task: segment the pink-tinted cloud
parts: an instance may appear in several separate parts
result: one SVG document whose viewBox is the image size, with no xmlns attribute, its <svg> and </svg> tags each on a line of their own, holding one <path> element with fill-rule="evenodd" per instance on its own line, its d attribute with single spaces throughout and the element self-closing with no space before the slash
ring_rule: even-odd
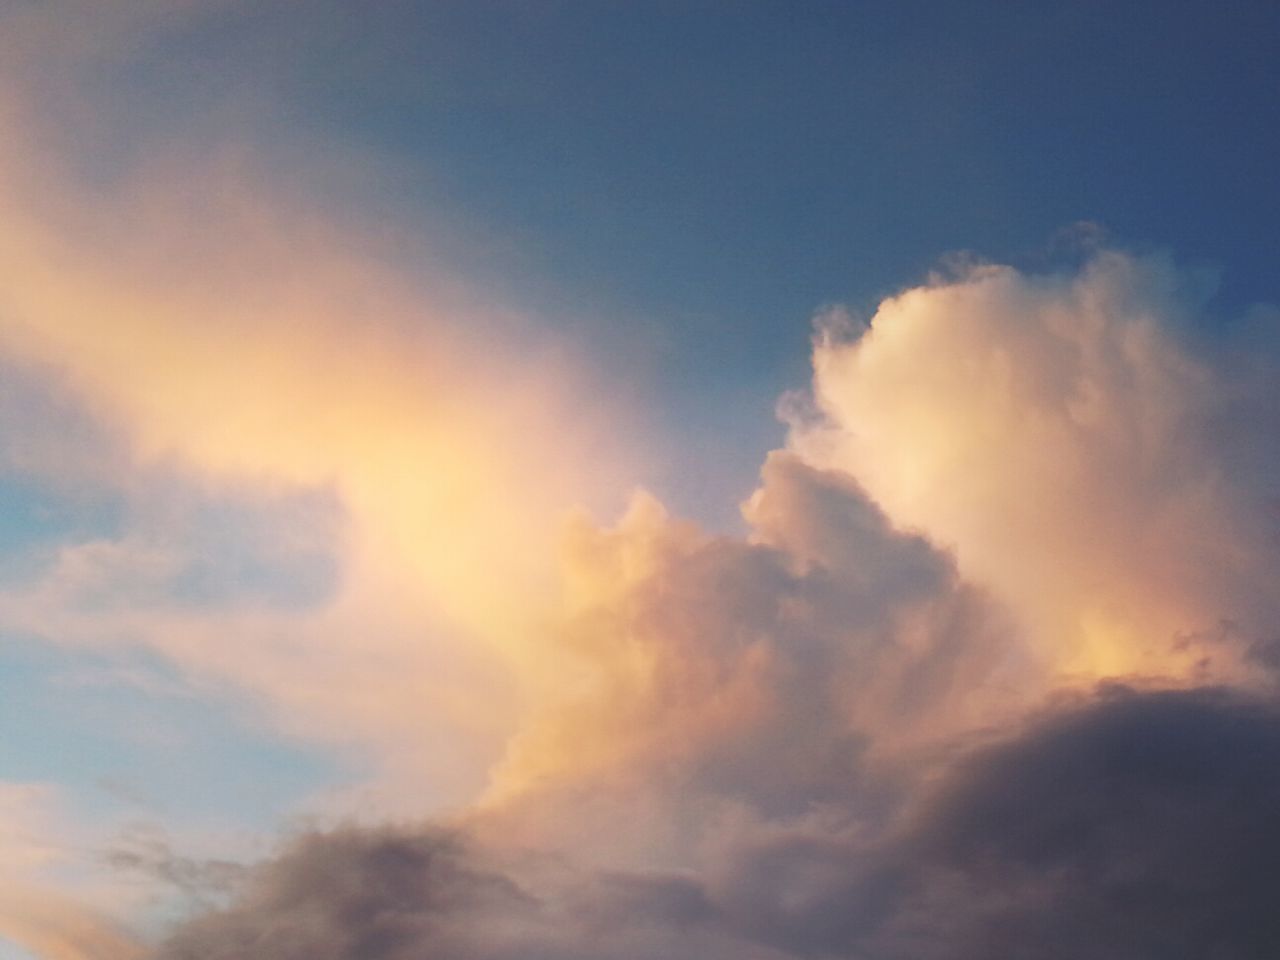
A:
<svg viewBox="0 0 1280 960">
<path fill-rule="evenodd" d="M 1188 346 L 1196 304 L 1181 276 L 1165 261 L 1103 252 L 1078 276 L 1028 277 L 1004 267 L 977 267 L 956 279 L 914 288 L 881 304 L 864 333 L 828 326 L 815 351 L 817 416 L 797 420 L 790 444 L 808 460 L 855 475 L 896 524 L 955 552 L 962 575 L 988 588 L 1012 608 L 1049 670 L 1083 677 L 1148 675 L 1186 681 L 1245 678 L 1250 645 L 1267 641 L 1276 612 L 1273 593 L 1263 586 L 1280 567 L 1266 477 L 1236 466 L 1270 448 L 1274 419 L 1266 381 L 1237 363 L 1227 367 Z"/>
</svg>

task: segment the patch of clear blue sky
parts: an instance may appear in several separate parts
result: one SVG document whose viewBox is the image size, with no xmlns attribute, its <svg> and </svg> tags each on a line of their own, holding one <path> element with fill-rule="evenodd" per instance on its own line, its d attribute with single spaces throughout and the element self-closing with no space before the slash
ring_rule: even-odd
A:
<svg viewBox="0 0 1280 960">
<path fill-rule="evenodd" d="M 121 512 L 119 503 L 101 498 L 71 496 L 64 490 L 56 490 L 39 478 L 11 471 L 0 470 L 0 575 L 7 578 L 18 574 L 32 572 L 32 565 L 39 562 L 43 549 L 54 549 L 58 543 L 116 535 L 120 530 Z"/>
<path fill-rule="evenodd" d="M 10 635 L 0 637 L 0 760 L 0 779 L 21 782 L 52 782 L 64 790 L 78 812 L 103 821 L 121 814 L 131 819 L 227 823 L 267 829 L 291 812 L 302 798 L 338 781 L 342 772 L 331 756 L 264 734 L 264 728 L 254 723 L 255 712 L 232 695 L 218 696 L 188 688 L 168 664 L 141 653 L 110 657 L 30 642 Z"/>
<path fill-rule="evenodd" d="M 1280 152 L 1280 6 L 1272 0 L 1022 0 L 811 0 L 625 0 L 348 3 L 328 0 L 209 16 L 194 33 L 169 37 L 127 79 L 131 96 L 152 89 L 210 95 L 200 78 L 270 77 L 279 128 L 368 146 L 404 165 L 388 214 L 437 230 L 442 220 L 473 231 L 454 252 L 462 267 L 496 290 L 607 349 L 642 342 L 658 354 L 644 372 L 663 401 L 657 416 L 704 455 L 680 494 L 703 512 L 717 512 L 696 493 L 718 469 L 746 488 L 762 453 L 782 437 L 771 411 L 778 392 L 806 382 L 808 322 L 817 307 L 839 299 L 865 311 L 884 295 L 920 279 L 942 254 L 959 250 L 1030 267 L 1051 265 L 1054 234 L 1077 221 L 1097 221 L 1118 243 L 1171 249 L 1183 262 L 1223 267 L 1215 312 L 1228 317 L 1252 301 L 1276 299 L 1280 204 L 1273 163 Z"/>
<path fill-rule="evenodd" d="M 312 608 L 328 599 L 337 588 L 341 575 L 336 550 L 342 509 L 333 492 L 325 489 L 282 490 L 265 496 L 243 487 L 194 486 L 189 477 L 159 469 L 138 472 L 147 479 L 134 492 L 73 488 L 10 466 L 0 468 L 0 584 L 19 584 L 39 576 L 56 558 L 57 550 L 89 542 L 116 540 L 127 532 L 159 549 L 172 550 L 181 561 L 164 576 L 148 584 L 126 578 L 117 585 L 141 592 L 140 597 L 188 607 L 214 607 L 231 603 L 283 610 Z"/>
</svg>

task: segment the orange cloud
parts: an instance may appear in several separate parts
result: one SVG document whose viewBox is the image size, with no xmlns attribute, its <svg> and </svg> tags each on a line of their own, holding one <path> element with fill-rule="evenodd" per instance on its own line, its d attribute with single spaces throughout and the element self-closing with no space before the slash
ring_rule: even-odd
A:
<svg viewBox="0 0 1280 960">
<path fill-rule="evenodd" d="M 105 895 L 98 884 L 85 882 L 84 876 L 71 884 L 55 884 L 48 874 L 52 868 L 63 866 L 74 857 L 69 835 L 77 833 L 53 813 L 59 797 L 49 785 L 0 782 L 0 936 L 21 945 L 40 960 L 139 960 L 146 955 L 143 945 L 108 915 L 108 907 L 123 907 L 116 895 Z"/>
<path fill-rule="evenodd" d="M 791 818 L 848 798 L 868 769 L 919 770 L 935 745 L 1006 718 L 1026 705 L 1028 669 L 1002 612 L 957 576 L 951 559 L 918 537 L 894 532 L 879 509 L 843 474 L 813 469 L 789 453 L 773 454 L 744 513 L 754 529 L 751 540 L 714 535 L 670 517 L 654 499 L 641 495 L 617 525 L 603 530 L 583 518 L 568 531 L 564 551 L 565 607 L 547 647 L 560 652 L 542 678 L 542 693 L 521 731 L 513 738 L 475 821 L 507 842 L 562 845 L 614 865 L 639 862 L 666 868 L 686 868 L 709 823 L 741 812 Z"/>
<path fill-rule="evenodd" d="M 39 960 L 140 960 L 148 954 L 147 948 L 116 925 L 73 900 L 48 889 L 10 884 L 0 878 L 0 934 L 27 949 Z"/>
</svg>

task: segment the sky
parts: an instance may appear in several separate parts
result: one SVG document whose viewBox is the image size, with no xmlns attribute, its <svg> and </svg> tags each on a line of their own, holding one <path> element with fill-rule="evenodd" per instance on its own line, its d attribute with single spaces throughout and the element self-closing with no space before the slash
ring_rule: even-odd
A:
<svg viewBox="0 0 1280 960">
<path fill-rule="evenodd" d="M 1280 200 L 1280 8 L 1266 2 L 776 2 L 0 0 L 0 960 L 838 960 L 1265 958 L 1280 940 L 1271 898 L 1280 774 Z"/>
</svg>

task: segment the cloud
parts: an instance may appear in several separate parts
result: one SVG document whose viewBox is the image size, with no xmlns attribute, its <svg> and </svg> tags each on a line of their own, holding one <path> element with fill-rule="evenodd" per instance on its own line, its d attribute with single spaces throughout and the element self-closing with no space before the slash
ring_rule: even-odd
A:
<svg viewBox="0 0 1280 960">
<path fill-rule="evenodd" d="M 695 883 L 680 877 L 645 874 L 583 874 L 543 860 L 514 863 L 478 845 L 464 833 L 436 827 L 417 831 L 386 828 L 340 831 L 299 836 L 280 857 L 263 865 L 245 897 L 231 909 L 206 915 L 185 927 L 158 952 L 166 960 L 275 957 L 326 960 L 401 960 L 451 957 L 460 960 L 586 960 L 591 957 L 628 958 L 679 956 L 681 950 L 694 949 L 698 956 L 777 960 L 777 951 L 738 940 L 716 926 L 715 912 Z M 537 883 L 535 895 L 524 884 Z"/>
<path fill-rule="evenodd" d="M 182 932 L 167 951 L 174 957 L 246 957 L 254 955 L 290 958 L 398 957 L 426 949 L 436 956 L 457 956 L 459 928 L 474 937 L 473 927 L 517 914 L 526 907 L 527 898 L 506 878 L 471 865 L 459 850 L 456 839 L 441 830 L 409 835 L 375 831 L 342 831 L 302 837 L 287 854 L 264 866 L 241 904 L 196 922 Z"/>
<path fill-rule="evenodd" d="M 865 328 L 833 310 L 815 344 L 813 394 L 791 402 L 788 448 L 768 456 L 739 537 L 705 531 L 641 492 L 613 526 L 567 510 L 614 496 L 644 440 L 621 427 L 568 348 L 323 194 L 294 150 L 257 141 L 251 125 L 224 139 L 112 141 L 109 104 L 92 89 L 148 37 L 220 7 L 124 4 L 101 31 L 59 25 L 81 5 L 7 15 L 5 49 L 48 48 L 50 62 L 14 57 L 0 117 L 0 352 L 6 373 L 6 467 L 119 502 L 121 528 L 45 546 L 0 592 L 0 628 L 99 651 L 144 646 L 170 660 L 193 690 L 247 690 L 280 730 L 371 756 L 380 789 L 423 820 L 304 833 L 250 873 L 142 838 L 109 848 L 105 863 L 220 905 L 182 924 L 156 952 L 163 960 L 421 960 L 853 957 L 871 959 L 1262 957 L 1276 933 L 1265 904 L 1279 761 L 1274 684 L 1280 555 L 1273 500 L 1280 471 L 1276 315 L 1263 308 L 1216 343 L 1196 327 L 1204 291 L 1165 260 L 1096 248 L 1081 270 L 1041 277 L 973 263 L 883 302 Z M 137 956 L 139 947 L 85 900 L 47 892 L 46 848 L 6 834 L 0 931 L 54 957 Z M 117 151 L 67 151 L 81 137 Z"/>
<path fill-rule="evenodd" d="M 100 650 L 148 647 L 212 690 L 247 691 L 279 731 L 374 755 L 373 772 L 403 802 L 458 803 L 478 790 L 523 698 L 525 667 L 543 656 L 529 641 L 554 592 L 556 536 L 563 514 L 575 505 L 611 503 L 642 439 L 609 434 L 618 426 L 572 345 L 473 288 L 411 238 L 354 211 L 357 177 L 257 118 L 228 118 L 211 101 L 201 136 L 151 126 L 113 98 L 123 73 L 155 69 L 167 42 L 226 15 L 224 4 L 127 2 L 101 16 L 74 2 L 3 12 L 5 92 L 0 117 L 0 347 L 6 377 L 5 466 L 67 495 L 86 494 L 119 513 L 113 529 L 43 545 L 0 590 L 0 629 Z"/>
<path fill-rule="evenodd" d="M 1237 353 L 1196 346 L 1197 285 L 1165 261 L 1104 250 L 1076 274 L 1030 277 L 1005 267 L 985 266 L 905 292 L 881 304 L 864 333 L 846 333 L 829 324 L 814 353 L 816 415 L 797 417 L 789 444 L 806 459 L 854 475 L 895 523 L 955 552 L 962 576 L 991 590 L 1015 612 L 1049 669 L 1085 677 L 1159 674 L 1188 682 L 1246 678 L 1250 650 L 1272 645 L 1277 612 L 1274 592 L 1264 586 L 1280 569 L 1274 510 L 1276 406 L 1270 380 Z M 1274 357 L 1274 337 L 1254 339 L 1252 348 Z"/>
<path fill-rule="evenodd" d="M 105 890 L 89 864 L 84 864 L 79 847 L 89 839 L 91 831 L 71 820 L 56 789 L 49 784 L 0 782 L 0 936 L 19 944 L 41 960 L 139 960 L 147 954 L 144 944 L 126 931 L 119 918 L 130 905 L 114 890 Z"/>
<path fill-rule="evenodd" d="M 832 926 L 816 952 L 869 957 L 975 958 L 988 956 L 1077 957 L 1263 956 L 1276 933 L 1264 893 L 1275 838 L 1269 810 L 1275 797 L 1276 723 L 1274 704 L 1245 701 L 1220 691 L 1138 693 L 1120 689 L 1062 711 L 998 745 L 976 751 L 956 766 L 895 837 L 856 853 L 821 836 L 789 837 L 735 866 L 749 877 L 783 875 L 825 854 L 841 865 L 802 905 L 760 922 L 774 939 L 816 929 L 861 897 L 867 905 L 854 924 Z"/>
<path fill-rule="evenodd" d="M 858 957 L 867 960 L 975 960 L 993 955 L 1044 958 L 1265 957 L 1278 933 L 1267 890 L 1280 836 L 1273 825 L 1280 764 L 1280 723 L 1274 706 L 1219 690 L 1142 692 L 1113 687 L 1053 712 L 1000 742 L 968 751 L 884 830 L 868 831 L 814 816 L 785 822 L 753 820 L 723 832 L 696 871 L 585 871 L 527 854 L 496 853 L 463 834 L 443 828 L 346 830 L 300 837 L 277 859 L 262 866 L 249 894 L 232 909 L 206 915 L 183 929 L 159 954 L 165 960 L 308 956 L 336 960 L 453 957 L 498 960 L 518 956 L 565 960 L 580 958 Z"/>
<path fill-rule="evenodd" d="M 931 804 L 928 814 L 906 843 L 907 857 L 925 857 L 926 869 L 946 873 L 957 898 L 950 909 L 956 940 L 942 955 L 974 958 L 996 954 L 1035 957 L 1082 956 L 1103 958 L 1260 957 L 1270 952 L 1280 932 L 1266 892 L 1280 840 L 1273 813 L 1280 790 L 1280 717 L 1273 702 L 1257 702 L 1217 689 L 1139 694 L 1119 688 L 1083 708 L 1069 710 L 1017 741 L 984 751 L 969 761 Z"/>
<path fill-rule="evenodd" d="M 175 889 L 187 900 L 188 908 L 209 909 L 238 889 L 246 870 L 244 865 L 228 859 L 198 859 L 175 851 L 167 834 L 155 825 L 135 824 L 125 830 L 116 842 L 102 854 L 104 862 L 113 869 L 132 873 Z"/>
<path fill-rule="evenodd" d="M 660 794 L 677 807 L 681 796 L 711 796 L 780 813 L 841 796 L 857 784 L 862 756 L 868 748 L 904 750 L 951 730 L 990 721 L 1014 701 L 1000 685 L 1015 676 L 1018 657 L 1002 613 L 959 579 L 949 558 L 918 537 L 896 533 L 856 484 L 843 475 L 813 469 L 789 454 L 772 455 L 745 513 L 755 527 L 752 541 L 708 535 L 689 523 L 671 519 L 653 499 L 640 498 L 615 529 L 600 529 L 583 520 L 569 531 L 565 548 L 565 612 L 554 642 L 568 651 L 544 683 L 541 705 L 528 720 L 496 774 L 493 801 L 533 807 L 528 792 L 576 795 L 592 806 L 615 789 L 625 796 Z"/>
<path fill-rule="evenodd" d="M 1119 958 L 1220 956 L 1238 958 L 1265 956 L 1276 931 L 1265 893 L 1276 836 L 1271 814 L 1278 745 L 1275 704 L 1244 699 L 1221 690 L 1141 692 L 1115 688 L 1048 714 L 997 744 L 969 751 L 906 809 L 898 826 L 879 837 L 809 827 L 757 828 L 732 846 L 716 880 L 718 899 L 756 936 L 798 955 L 966 960 L 989 956 Z"/>
<path fill-rule="evenodd" d="M 263 868 L 257 892 L 180 930 L 161 957 L 202 960 L 230 942 L 247 958 L 330 948 L 333 957 L 617 958 L 846 957 L 864 960 L 966 960 L 996 955 L 1034 958 L 1261 957 L 1276 935 L 1266 902 L 1280 732 L 1270 678 L 1269 579 L 1276 548 L 1257 518 L 1274 462 L 1251 438 L 1271 422 L 1257 330 L 1241 328 L 1256 353 L 1191 348 L 1190 306 L 1168 265 L 1106 252 L 1076 275 L 1042 278 L 984 266 L 887 301 L 862 337 L 825 335 L 816 344 L 815 408 L 795 419 L 789 451 L 771 454 L 745 510 L 747 537 L 711 535 L 641 495 L 613 528 L 578 518 L 563 539 L 563 608 L 544 630 L 545 669 L 528 680 L 536 695 L 482 802 L 446 824 L 342 831 L 305 837 Z"/>
<path fill-rule="evenodd" d="M 148 954 L 146 947 L 116 924 L 53 889 L 18 884 L 0 878 L 0 934 L 25 948 L 39 960 L 140 960 Z"/>
</svg>

